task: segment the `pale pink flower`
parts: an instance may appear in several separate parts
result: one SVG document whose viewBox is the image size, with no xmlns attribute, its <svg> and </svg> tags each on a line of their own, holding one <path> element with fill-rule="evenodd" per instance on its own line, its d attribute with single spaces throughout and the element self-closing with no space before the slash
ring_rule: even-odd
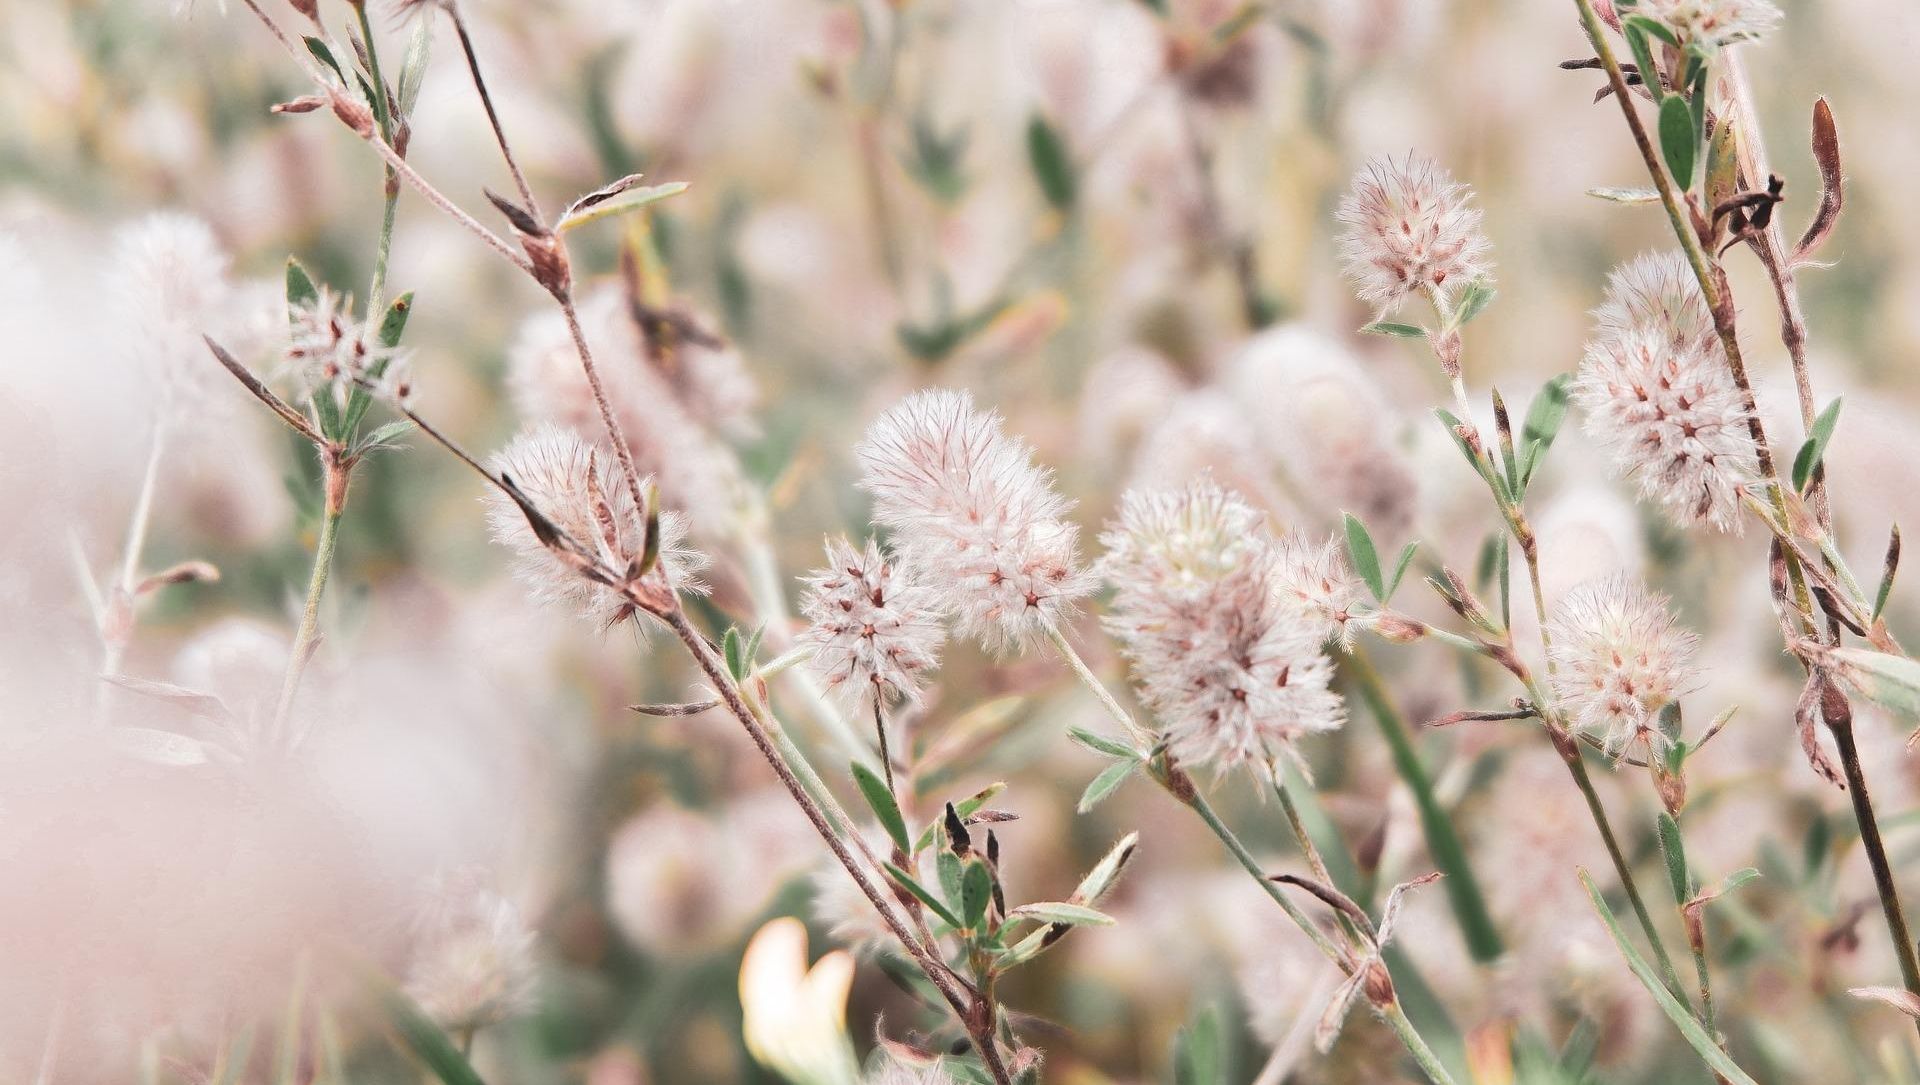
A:
<svg viewBox="0 0 1920 1085">
<path fill-rule="evenodd" d="M 534 935 L 513 903 L 466 875 L 449 880 L 431 896 L 418 924 L 413 958 L 406 979 L 406 991 L 427 1015 L 448 1029 L 465 1032 L 487 1027 L 527 1012 L 533 1005 L 537 978 Z"/>
<path fill-rule="evenodd" d="M 1775 29 L 1782 18 L 1782 12 L 1769 0 L 1639 0 L 1632 12 L 1652 17 L 1672 30 L 1683 44 L 1696 43 L 1710 49 L 1758 39 Z"/>
<path fill-rule="evenodd" d="M 1491 275 L 1490 244 L 1481 231 L 1482 212 L 1470 205 L 1471 191 L 1430 158 L 1411 153 L 1403 160 L 1380 157 L 1368 162 L 1338 206 L 1335 217 L 1346 227 L 1338 241 L 1343 268 L 1361 300 L 1384 312 L 1393 309 L 1412 294 L 1429 291 L 1445 295 Z"/>
<path fill-rule="evenodd" d="M 957 1085 L 956 1079 L 943 1068 L 939 1060 L 922 1067 L 913 1067 L 900 1062 L 890 1061 L 863 1080 L 865 1085 Z"/>
<path fill-rule="evenodd" d="M 1616 574 L 1575 587 L 1555 608 L 1546 629 L 1552 641 L 1553 688 L 1574 727 L 1601 735 L 1607 752 L 1617 755 L 1639 739 L 1659 744 L 1658 719 L 1662 709 L 1696 686 L 1700 676 L 1695 660 L 1699 638 L 1676 624 L 1666 599 L 1625 574 Z"/>
<path fill-rule="evenodd" d="M 225 379 L 203 343 L 203 334 L 226 342 L 241 321 L 236 290 L 229 277 L 229 259 L 205 223 L 185 214 L 162 212 L 147 216 L 118 230 L 114 238 L 108 293 L 126 320 L 124 351 L 132 363 L 150 379 L 163 419 L 204 405 L 217 381 Z"/>
<path fill-rule="evenodd" d="M 801 612 L 810 624 L 797 641 L 815 650 L 809 665 L 830 687 L 852 702 L 865 704 L 870 696 L 883 706 L 897 700 L 917 701 L 926 675 L 938 665 L 940 648 L 946 639 L 944 594 L 922 581 L 917 570 L 884 553 L 877 542 L 869 539 L 862 552 L 842 539 L 831 539 L 826 544 L 827 565 L 807 578 L 808 590 L 801 603 Z"/>
<path fill-rule="evenodd" d="M 1743 399 L 1730 375 L 1722 345 L 1690 268 L 1678 253 L 1648 253 L 1614 271 L 1578 372 L 1573 395 L 1587 416 L 1586 430 L 1605 447 L 1621 470 L 1636 475 L 1642 495 L 1682 522 L 1706 522 L 1723 531 L 1740 530 L 1740 487 L 1756 476 L 1756 457 Z"/>
<path fill-rule="evenodd" d="M 642 510 L 636 509 L 620 464 L 612 452 L 589 444 L 572 431 L 545 424 L 520 434 L 493 458 L 492 467 L 510 479 L 540 511 L 609 570 L 619 574 L 643 553 L 646 528 Z M 590 619 L 607 626 L 622 620 L 631 612 L 629 601 L 618 591 L 589 579 L 560 559 L 536 537 L 520 507 L 498 490 L 489 490 L 487 514 L 493 538 L 513 552 L 516 572 L 539 600 L 573 606 Z M 685 518 L 670 510 L 659 514 L 659 568 L 675 591 L 700 594 L 706 590 L 695 574 L 707 563 L 704 556 L 686 547 Z M 640 488 L 644 494 L 649 480 L 641 480 Z"/>
<path fill-rule="evenodd" d="M 354 318 L 351 299 L 322 286 L 312 301 L 294 307 L 290 314 L 289 336 L 285 354 L 286 365 L 306 396 L 329 395 L 338 407 L 344 407 L 355 386 L 363 382 L 383 389 L 404 390 L 406 355 L 381 343 L 374 330 Z"/>
<path fill-rule="evenodd" d="M 1352 615 L 1367 599 L 1362 584 L 1349 568 L 1342 543 L 1336 535 L 1317 541 L 1298 531 L 1288 531 L 1274 543 L 1274 574 L 1276 587 L 1284 599 L 1289 600 L 1319 624 L 1321 640 L 1336 640 L 1344 647 L 1350 647 L 1353 639 Z"/>
<path fill-rule="evenodd" d="M 1064 518 L 1071 504 L 1052 489 L 1050 472 L 1034 464 L 1031 447 L 1003 433 L 998 415 L 976 409 L 968 393 L 946 390 L 916 392 L 879 417 L 855 451 L 863 468 L 862 486 L 874 496 L 874 521 L 895 530 L 903 559 L 918 566 L 926 582 L 938 585 L 948 598 L 961 633 L 1000 651 L 1024 646 L 1069 612 L 1075 599 L 1091 590 L 1093 580 L 1076 564 L 1077 527 Z"/>
<path fill-rule="evenodd" d="M 1099 571 L 1117 589 L 1108 623 L 1130 661 L 1144 701 L 1154 710 L 1176 755 L 1184 761 L 1229 767 L 1277 753 L 1300 734 L 1337 729 L 1345 719 L 1342 701 L 1330 688 L 1333 666 L 1320 649 L 1325 623 L 1284 595 L 1277 578 L 1275 555 L 1258 511 L 1204 478 L 1179 492 L 1128 493 L 1123 497 L 1119 518 L 1100 538 L 1107 550 Z"/>
</svg>

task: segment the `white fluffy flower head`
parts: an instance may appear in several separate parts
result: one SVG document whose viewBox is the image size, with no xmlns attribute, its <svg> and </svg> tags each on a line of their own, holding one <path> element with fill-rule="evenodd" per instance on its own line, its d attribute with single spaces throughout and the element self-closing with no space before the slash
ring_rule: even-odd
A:
<svg viewBox="0 0 1920 1085">
<path fill-rule="evenodd" d="M 322 286 L 312 301 L 292 307 L 288 342 L 285 355 L 287 369 L 300 384 L 304 394 L 312 396 L 329 395 L 342 407 L 359 382 L 377 383 L 382 388 L 405 393 L 405 354 L 383 344 L 374 330 L 354 318 L 351 299 Z"/>
<path fill-rule="evenodd" d="M 1064 518 L 1071 504 L 1054 491 L 1048 471 L 1034 464 L 1031 447 L 1003 433 L 999 416 L 976 409 L 968 393 L 929 389 L 911 395 L 879 417 L 855 451 L 863 470 L 862 486 L 874 496 L 874 520 L 895 530 L 904 560 L 917 565 L 928 583 L 939 585 L 950 601 L 960 632 L 999 650 L 1023 647 L 1069 612 L 1075 599 L 1091 589 L 1091 578 L 1076 564 L 1077 527 Z"/>
<path fill-rule="evenodd" d="M 1375 158 L 1355 176 L 1352 186 L 1337 208 L 1336 219 L 1346 227 L 1338 241 L 1343 268 L 1361 300 L 1384 312 L 1395 308 L 1410 295 L 1431 290 L 1444 295 L 1491 275 L 1490 244 L 1481 231 L 1482 212 L 1470 204 L 1471 190 L 1428 157 L 1410 153 L 1405 159 Z"/>
<path fill-rule="evenodd" d="M 1551 681 L 1574 726 L 1602 736 L 1607 752 L 1617 755 L 1638 740 L 1659 741 L 1657 726 L 1660 711 L 1698 684 L 1697 636 L 1675 624 L 1666 599 L 1625 574 L 1616 574 L 1577 586 L 1556 607 L 1548 625 L 1556 673 Z"/>
<path fill-rule="evenodd" d="M 1619 469 L 1636 476 L 1641 493 L 1682 523 L 1705 522 L 1723 531 L 1740 529 L 1740 487 L 1756 475 L 1756 457 L 1743 399 L 1729 372 L 1723 348 L 1688 264 L 1676 253 L 1648 253 L 1614 271 L 1578 372 L 1573 394 L 1587 416 L 1586 430 L 1607 449 Z"/>
<path fill-rule="evenodd" d="M 1281 595 L 1320 623 L 1322 640 L 1337 640 L 1344 646 L 1350 646 L 1353 638 L 1352 615 L 1366 599 L 1362 585 L 1349 568 L 1343 552 L 1343 545 L 1336 536 L 1317 542 L 1300 531 L 1288 531 L 1274 545 L 1276 586 Z"/>
<path fill-rule="evenodd" d="M 494 457 L 491 466 L 514 482 L 539 510 L 576 542 L 586 547 L 605 568 L 621 572 L 644 553 L 645 517 L 636 507 L 616 456 L 589 444 L 572 431 L 548 424 L 523 432 Z M 539 599 L 575 607 L 586 617 L 610 627 L 632 613 L 631 602 L 618 591 L 585 577 L 546 547 L 534 533 L 520 507 L 502 493 L 488 491 L 488 521 L 494 540 L 512 550 L 516 572 Z M 705 565 L 705 556 L 685 547 L 686 525 L 680 514 L 668 510 L 659 516 L 658 568 L 674 591 L 700 593 L 706 590 L 695 574 Z"/>
<path fill-rule="evenodd" d="M 435 892 L 417 932 L 414 958 L 407 977 L 407 992 L 429 1016 L 451 1030 L 472 1030 L 487 1027 L 527 1011 L 533 1006 L 537 976 L 534 933 L 526 926 L 517 907 L 497 893 L 460 876 Z"/>
<path fill-rule="evenodd" d="M 1769 0 L 1639 0 L 1631 11 L 1649 16 L 1671 29 L 1683 44 L 1696 43 L 1710 49 L 1758 39 L 1775 29 L 1782 17 L 1781 11 Z"/>
<path fill-rule="evenodd" d="M 1283 751 L 1299 734 L 1336 729 L 1345 719 L 1341 700 L 1329 687 L 1334 668 L 1320 649 L 1325 623 L 1284 594 L 1277 577 L 1275 554 L 1257 511 L 1206 478 L 1174 493 L 1126 493 L 1118 518 L 1101 537 L 1108 551 L 1099 568 L 1117 590 L 1107 624 L 1121 642 L 1144 698 L 1161 722 L 1175 755 L 1184 761 L 1230 767 Z"/>
<path fill-rule="evenodd" d="M 864 1080 L 864 1085 L 956 1085 L 956 1079 L 943 1068 L 938 1060 L 924 1067 L 909 1066 L 903 1063 L 890 1061 Z"/>
<path fill-rule="evenodd" d="M 815 649 L 810 665 L 832 689 L 861 704 L 870 696 L 883 706 L 899 699 L 918 700 L 926 674 L 938 666 L 939 650 L 945 639 L 943 593 L 922 582 L 917 570 L 892 558 L 872 539 L 859 551 L 843 539 L 830 539 L 826 546 L 827 565 L 807 578 L 808 590 L 801 603 L 801 613 L 810 623 L 798 641 Z"/>
</svg>

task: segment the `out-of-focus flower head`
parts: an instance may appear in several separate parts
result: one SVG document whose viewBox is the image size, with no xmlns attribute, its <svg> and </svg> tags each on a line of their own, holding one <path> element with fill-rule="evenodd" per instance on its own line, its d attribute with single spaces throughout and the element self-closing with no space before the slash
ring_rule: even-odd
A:
<svg viewBox="0 0 1920 1085">
<path fill-rule="evenodd" d="M 811 874 L 813 918 L 825 926 L 834 940 L 860 957 L 869 958 L 897 945 L 895 937 L 865 894 L 837 861 L 826 861 Z M 893 847 L 884 830 L 871 824 L 861 833 L 875 855 L 887 855 Z M 928 870 L 914 869 L 915 877 L 927 876 Z"/>
<path fill-rule="evenodd" d="M 782 917 L 765 924 L 749 943 L 741 963 L 740 986 L 744 1039 L 754 1059 L 796 1085 L 857 1085 L 861 1076 L 845 1024 L 846 1006 L 854 970 L 853 958 L 844 951 L 832 951 L 808 968 L 807 935 L 804 925 L 795 918 Z"/>
<path fill-rule="evenodd" d="M 450 1030 L 472 1032 L 526 1012 L 533 1006 L 537 976 L 534 937 L 515 905 L 468 872 L 445 878 L 427 898 L 417 927 L 414 954 L 407 976 L 406 990 L 424 1012 Z"/>
<path fill-rule="evenodd" d="M 1638 0 L 1630 10 L 1634 13 L 1650 16 L 1672 30 L 1683 46 L 1696 43 L 1710 49 L 1759 39 L 1774 30 L 1782 19 L 1782 12 L 1769 0 Z"/>
<path fill-rule="evenodd" d="M 1659 743 L 1658 719 L 1661 710 L 1698 685 L 1698 671 L 1694 661 L 1698 640 L 1694 634 L 1677 626 L 1665 598 L 1622 573 L 1577 586 L 1556 606 L 1548 625 L 1556 671 L 1551 681 L 1574 726 L 1601 735 L 1608 754 L 1617 755 L 1637 740 Z"/>
<path fill-rule="evenodd" d="M 1620 469 L 1637 477 L 1641 493 L 1683 523 L 1705 522 L 1723 531 L 1740 529 L 1740 487 L 1757 472 L 1755 451 L 1742 398 L 1730 375 L 1722 345 L 1689 266 L 1678 253 L 1648 253 L 1613 271 L 1579 369 L 1573 394 L 1587 416 L 1586 430 L 1606 448 Z"/>
<path fill-rule="evenodd" d="M 1351 571 L 1343 555 L 1343 545 L 1336 536 L 1317 541 L 1299 531 L 1290 531 L 1283 534 L 1274 545 L 1274 572 L 1276 587 L 1283 597 L 1298 603 L 1304 614 L 1321 623 L 1321 640 L 1337 640 L 1343 647 L 1351 645 L 1353 637 L 1351 619 L 1354 609 L 1365 601 L 1365 595 L 1361 584 Z"/>
<path fill-rule="evenodd" d="M 175 419 L 187 411 L 203 409 L 219 373 L 201 336 L 210 335 L 225 342 L 242 322 L 243 307 L 236 306 L 236 290 L 229 278 L 229 260 L 204 222 L 184 214 L 161 211 L 124 226 L 115 234 L 108 291 L 126 316 L 125 351 L 132 365 L 151 381 L 160 419 Z"/>
<path fill-rule="evenodd" d="M 299 383 L 304 394 L 312 396 L 329 395 L 342 408 L 356 385 L 362 382 L 374 383 L 385 390 L 404 391 L 406 354 L 382 344 L 372 330 L 353 316 L 351 299 L 323 286 L 312 300 L 291 309 L 289 337 L 285 356 L 287 368 Z"/>
<path fill-rule="evenodd" d="M 918 566 L 927 582 L 939 585 L 950 601 L 960 632 L 1000 651 L 1022 648 L 1071 611 L 1074 600 L 1090 591 L 1093 580 L 1076 564 L 1077 527 L 1064 518 L 1071 504 L 1053 489 L 1050 472 L 1034 464 L 1031 447 L 1003 433 L 998 414 L 976 410 L 969 393 L 929 389 L 910 396 L 878 418 L 855 450 L 863 470 L 862 486 L 873 495 L 875 521 L 892 528 L 902 545 L 902 559 Z"/>
<path fill-rule="evenodd" d="M 574 432 L 548 423 L 522 433 L 494 457 L 492 467 L 515 483 L 534 505 L 574 540 L 594 552 L 603 566 L 619 572 L 644 554 L 646 526 L 615 454 L 587 443 Z M 494 540 L 513 552 L 516 572 L 537 598 L 572 606 L 594 621 L 611 626 L 630 614 L 630 602 L 618 591 L 585 577 L 540 541 L 517 504 L 497 491 L 488 493 L 488 521 Z M 663 511 L 659 516 L 658 567 L 675 591 L 700 593 L 706 590 L 695 574 L 705 565 L 705 556 L 685 546 L 686 522 L 677 512 Z"/>
<path fill-rule="evenodd" d="M 1411 152 L 1403 159 L 1375 158 L 1355 176 L 1352 187 L 1337 208 L 1336 217 L 1346 228 L 1338 240 L 1343 268 L 1361 300 L 1386 313 L 1411 295 L 1429 290 L 1443 296 L 1491 275 L 1490 243 L 1481 231 L 1482 212 L 1470 204 L 1471 190 L 1431 159 Z"/>
<path fill-rule="evenodd" d="M 936 1060 L 930 1065 L 917 1067 L 890 1060 L 865 1079 L 864 1085 L 956 1085 L 956 1079 L 945 1070 L 940 1061 Z"/>
<path fill-rule="evenodd" d="M 651 954 L 680 955 L 713 949 L 734 939 L 757 914 L 789 871 L 789 866 L 765 855 L 773 848 L 756 847 L 756 836 L 779 848 L 790 863 L 804 863 L 809 854 L 786 835 L 786 825 L 763 816 L 776 805 L 753 802 L 749 817 L 720 820 L 667 803 L 658 804 L 628 819 L 616 832 L 606 854 L 606 905 L 617 929 L 633 945 Z M 782 847 L 773 837 L 787 840 Z"/>
<path fill-rule="evenodd" d="M 1342 702 L 1329 688 L 1333 668 L 1320 649 L 1325 621 L 1307 613 L 1279 585 L 1273 548 L 1257 510 L 1204 477 L 1178 492 L 1127 492 L 1117 519 L 1100 538 L 1107 551 L 1099 571 L 1117 590 L 1107 624 L 1120 640 L 1145 698 L 1163 725 L 1175 754 L 1185 761 L 1229 767 L 1287 749 L 1291 740 L 1303 733 L 1336 729 L 1345 720 Z"/>
<path fill-rule="evenodd" d="M 854 549 L 846 540 L 835 538 L 826 543 L 827 565 L 807 578 L 808 590 L 801 603 L 801 613 L 810 623 L 798 641 L 815 649 L 809 665 L 828 685 L 850 701 L 863 704 L 870 695 L 882 706 L 899 699 L 918 700 L 926 674 L 938 666 L 940 648 L 945 640 L 943 593 L 922 581 L 916 569 L 884 553 L 876 540 L 868 540 L 863 551 Z"/>
</svg>

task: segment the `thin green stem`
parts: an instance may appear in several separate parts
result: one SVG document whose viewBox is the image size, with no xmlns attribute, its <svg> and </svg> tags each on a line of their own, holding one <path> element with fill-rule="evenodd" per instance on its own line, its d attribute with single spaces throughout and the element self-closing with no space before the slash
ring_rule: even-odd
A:
<svg viewBox="0 0 1920 1085">
<path fill-rule="evenodd" d="M 1363 650 L 1356 647 L 1346 654 L 1347 671 L 1387 740 L 1397 771 L 1415 799 L 1430 857 L 1446 876 L 1442 884 L 1468 947 L 1476 961 L 1487 962 L 1499 957 L 1504 949 L 1461 841 L 1440 804 L 1405 723 L 1379 673 Z"/>
<path fill-rule="evenodd" d="M 1576 742 L 1569 736 L 1555 737 L 1555 746 L 1585 800 L 1635 915 L 1660 966 L 1663 981 L 1681 1005 L 1691 1006 L 1670 957 L 1659 935 L 1632 873 L 1630 865 L 1616 837 Z"/>
<path fill-rule="evenodd" d="M 1438 1057 L 1421 1035 L 1396 999 L 1378 1011 L 1402 1042 L 1421 1069 L 1435 1085 L 1451 1085 L 1453 1079 Z"/>
<path fill-rule="evenodd" d="M 288 718 L 307 664 L 313 652 L 318 632 L 320 606 L 331 572 L 337 547 L 339 526 L 344 512 L 348 468 L 336 458 L 330 456 L 326 459 L 324 486 L 327 495 L 301 620 L 291 647 L 270 733 L 277 739 L 283 739 Z"/>
<path fill-rule="evenodd" d="M 1192 809 L 1219 840 L 1234 859 L 1275 903 L 1287 914 L 1328 958 L 1338 964 L 1344 960 L 1345 955 L 1339 946 L 1275 883 L 1270 880 L 1267 872 L 1236 835 L 1220 818 L 1206 798 L 1195 791 L 1189 795 L 1175 795 Z"/>
<path fill-rule="evenodd" d="M 1050 621 L 1045 624 L 1045 631 L 1050 641 L 1070 668 L 1114 720 L 1119 723 L 1133 741 L 1143 749 L 1154 744 L 1155 736 L 1136 722 L 1128 711 L 1117 701 L 1099 678 L 1091 670 L 1061 629 Z"/>
</svg>

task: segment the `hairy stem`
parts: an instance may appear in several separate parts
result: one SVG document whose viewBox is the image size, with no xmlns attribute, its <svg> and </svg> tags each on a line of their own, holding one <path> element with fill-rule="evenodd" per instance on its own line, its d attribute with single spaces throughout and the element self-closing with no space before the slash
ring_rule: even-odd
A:
<svg viewBox="0 0 1920 1085">
<path fill-rule="evenodd" d="M 277 739 L 284 739 L 286 724 L 304 672 L 316 646 L 321 602 L 331 574 L 350 476 L 350 468 L 337 452 L 323 452 L 323 482 L 325 502 L 301 620 L 290 650 L 270 733 Z"/>
<path fill-rule="evenodd" d="M 449 2 L 443 5 L 456 30 L 471 77 L 500 151 L 514 182 L 523 205 L 536 218 L 540 217 L 538 203 L 511 149 L 484 78 L 466 22 L 457 2 Z"/>
</svg>

